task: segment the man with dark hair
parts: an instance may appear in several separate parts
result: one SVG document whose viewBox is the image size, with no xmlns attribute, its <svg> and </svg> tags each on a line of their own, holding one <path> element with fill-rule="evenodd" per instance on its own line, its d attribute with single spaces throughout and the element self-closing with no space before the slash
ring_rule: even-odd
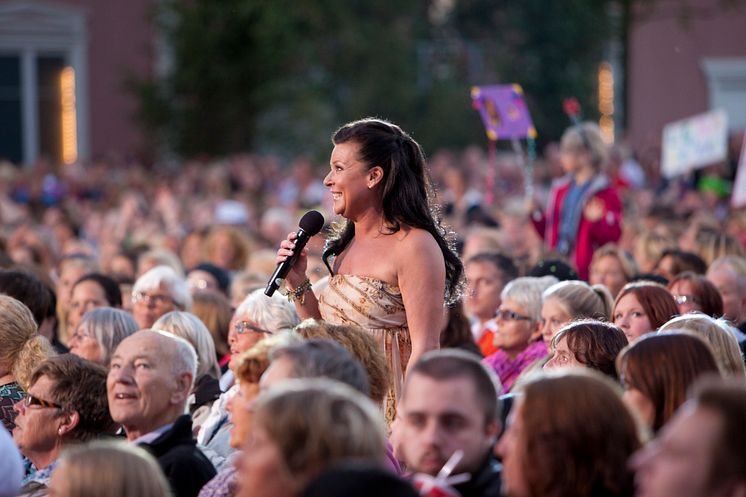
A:
<svg viewBox="0 0 746 497">
<path fill-rule="evenodd" d="M 76 281 L 72 286 L 67 317 L 67 328 L 72 336 L 86 312 L 95 308 L 104 307 L 121 308 L 123 299 L 119 285 L 115 280 L 103 274 L 97 273 L 88 273 Z"/>
<path fill-rule="evenodd" d="M 464 265 L 467 284 L 466 294 L 464 299 L 466 311 L 472 324 L 472 333 L 483 355 L 487 357 L 497 350 L 493 344 L 494 331 L 496 330 L 495 313 L 501 303 L 500 295 L 505 285 L 518 276 L 518 269 L 510 258 L 498 252 L 482 252 L 469 257 Z"/>
<path fill-rule="evenodd" d="M 746 431 L 743 426 L 743 421 L 746 417 L 746 389 L 741 380 L 728 383 L 718 379 L 709 379 L 695 387 L 693 397 L 681 407 L 663 428 L 658 437 L 632 457 L 632 465 L 636 472 L 637 495 L 648 497 L 689 497 L 712 496 L 733 497 L 746 495 Z"/>
<path fill-rule="evenodd" d="M 29 272 L 17 269 L 11 269 L 7 270 L 0 270 L 0 293 L 10 296 L 21 302 L 29 308 L 33 315 L 37 325 L 41 324 L 47 316 L 50 305 L 50 295 L 48 289 L 38 277 Z"/>
<path fill-rule="evenodd" d="M 21 269 L 0 270 L 0 294 L 5 294 L 18 300 L 28 307 L 36 322 L 40 333 L 48 339 L 57 352 L 65 354 L 68 350 L 59 340 L 57 334 L 56 307 L 56 296 L 54 290 L 43 282 L 39 277 L 32 273 Z"/>
<path fill-rule="evenodd" d="M 410 367 L 399 406 L 398 418 L 393 428 L 392 438 L 398 456 L 412 472 L 435 476 L 458 450 L 463 453 L 452 471 L 453 475 L 468 473 L 468 481 L 453 486 L 464 497 L 496 497 L 500 495 L 500 466 L 493 456 L 493 447 L 500 430 L 500 404 L 498 398 L 500 387 L 495 375 L 470 354 L 456 350 L 441 350 L 427 353 L 414 365 Z"/>
<path fill-rule="evenodd" d="M 657 261 L 653 273 L 663 277 L 670 281 L 677 275 L 685 271 L 690 271 L 699 274 L 704 274 L 707 270 L 707 263 L 697 254 L 676 249 L 665 249 Z"/>
</svg>

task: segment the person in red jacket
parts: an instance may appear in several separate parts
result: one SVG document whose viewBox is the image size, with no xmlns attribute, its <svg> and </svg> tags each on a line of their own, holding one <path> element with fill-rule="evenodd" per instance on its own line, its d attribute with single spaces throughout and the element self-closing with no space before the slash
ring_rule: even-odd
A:
<svg viewBox="0 0 746 497">
<path fill-rule="evenodd" d="M 543 237 L 548 248 L 567 258 L 575 267 L 580 277 L 587 281 L 593 252 L 606 243 L 618 241 L 621 235 L 622 205 L 617 191 L 611 181 L 601 170 L 607 155 L 607 147 L 596 124 L 587 121 L 568 128 L 562 137 L 560 148 L 561 160 L 566 176 L 556 181 L 552 188 L 546 213 L 532 207 L 532 221 L 539 234 Z"/>
</svg>

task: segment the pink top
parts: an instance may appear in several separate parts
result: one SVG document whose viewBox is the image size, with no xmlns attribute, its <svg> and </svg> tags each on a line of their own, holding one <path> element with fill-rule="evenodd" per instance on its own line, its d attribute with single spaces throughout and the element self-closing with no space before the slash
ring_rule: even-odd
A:
<svg viewBox="0 0 746 497">
<path fill-rule="evenodd" d="M 493 369 L 500 379 L 502 386 L 501 394 L 508 393 L 523 370 L 531 365 L 538 360 L 544 358 L 548 352 L 547 348 L 542 339 L 531 344 L 513 359 L 510 359 L 504 351 L 500 350 L 484 359 L 483 363 Z"/>
</svg>

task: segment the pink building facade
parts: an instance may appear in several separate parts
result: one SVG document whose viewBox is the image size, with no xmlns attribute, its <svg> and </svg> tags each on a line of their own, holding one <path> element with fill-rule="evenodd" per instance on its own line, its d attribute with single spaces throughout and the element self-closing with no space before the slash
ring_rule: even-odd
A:
<svg viewBox="0 0 746 497">
<path fill-rule="evenodd" d="M 124 88 L 128 77 L 142 77 L 152 73 L 156 65 L 156 39 L 150 18 L 154 0 L 55 0 L 42 2 L 34 0 L 0 0 L 0 160 L 31 164 L 43 156 L 55 163 L 92 159 L 109 154 L 131 155 L 148 146 L 134 121 L 136 101 Z"/>
<path fill-rule="evenodd" d="M 691 15 L 687 23 L 683 23 L 679 16 L 682 2 L 661 0 L 654 11 L 640 20 L 630 35 L 629 54 L 626 139 L 635 150 L 642 151 L 660 146 L 663 128 L 668 123 L 718 108 L 724 108 L 728 113 L 730 133 L 736 134 L 746 129 L 746 2 L 737 2 L 734 7 L 724 9 L 718 0 L 693 0 Z"/>
</svg>

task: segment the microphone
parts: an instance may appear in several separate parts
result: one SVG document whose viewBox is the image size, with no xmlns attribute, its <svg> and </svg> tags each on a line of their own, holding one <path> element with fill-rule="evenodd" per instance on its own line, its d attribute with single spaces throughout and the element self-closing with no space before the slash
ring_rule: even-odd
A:
<svg viewBox="0 0 746 497">
<path fill-rule="evenodd" d="M 299 228 L 295 242 L 295 247 L 293 255 L 277 265 L 276 269 L 269 280 L 266 288 L 264 292 L 266 296 L 271 297 L 285 278 L 301 252 L 311 237 L 319 233 L 324 224 L 324 218 L 318 211 L 312 210 L 302 216 L 299 222 Z"/>
</svg>

